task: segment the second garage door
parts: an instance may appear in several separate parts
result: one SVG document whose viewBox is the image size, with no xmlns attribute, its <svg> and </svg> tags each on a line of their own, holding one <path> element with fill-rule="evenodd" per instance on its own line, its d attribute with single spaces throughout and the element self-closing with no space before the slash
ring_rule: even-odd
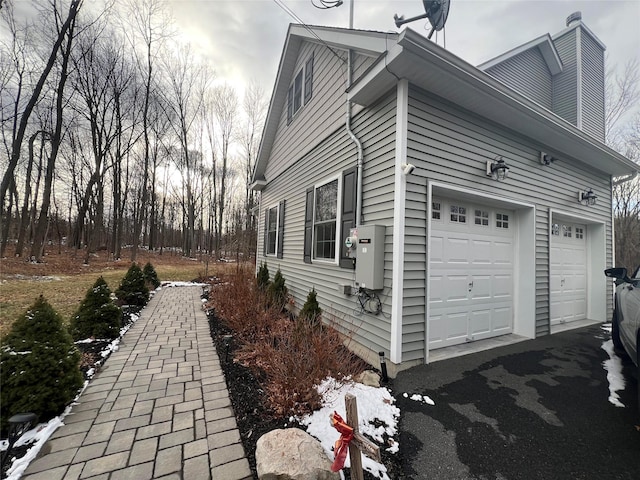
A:
<svg viewBox="0 0 640 480">
<path fill-rule="evenodd" d="M 447 199 L 434 198 L 431 211 L 431 246 L 429 272 L 430 289 L 429 298 L 429 348 L 434 349 L 511 333 L 513 328 L 514 252 L 515 211 Z"/>
<path fill-rule="evenodd" d="M 586 225 L 558 221 L 554 221 L 551 228 L 550 275 L 550 325 L 557 325 L 586 318 L 587 300 L 587 269 L 586 238 L 587 232 Z"/>
</svg>

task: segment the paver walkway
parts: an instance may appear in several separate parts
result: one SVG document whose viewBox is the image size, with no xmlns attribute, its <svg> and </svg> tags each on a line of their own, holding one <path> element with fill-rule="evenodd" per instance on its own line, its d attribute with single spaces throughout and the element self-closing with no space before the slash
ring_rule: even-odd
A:
<svg viewBox="0 0 640 480">
<path fill-rule="evenodd" d="M 64 425 L 57 430 L 41 450 L 39 458 L 32 462 L 22 478 L 28 480 L 63 480 L 88 479 L 97 480 L 146 479 L 187 480 L 230 480 L 251 479 L 252 475 L 243 449 L 218 356 L 211 340 L 206 316 L 202 310 L 200 298 L 201 287 L 163 287 L 142 312 L 140 318 L 124 336 L 119 349 L 110 356 L 64 421 Z"/>
</svg>

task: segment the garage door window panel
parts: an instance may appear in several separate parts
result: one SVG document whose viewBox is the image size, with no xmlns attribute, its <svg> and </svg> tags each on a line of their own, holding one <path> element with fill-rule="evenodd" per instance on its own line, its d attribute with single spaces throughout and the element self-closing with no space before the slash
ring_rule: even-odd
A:
<svg viewBox="0 0 640 480">
<path fill-rule="evenodd" d="M 466 207 L 462 206 L 454 205 L 450 205 L 450 221 L 456 223 L 466 223 Z"/>
<path fill-rule="evenodd" d="M 475 225 L 484 226 L 488 226 L 489 224 L 489 212 L 484 210 L 480 210 L 476 209 L 475 212 Z"/>
</svg>

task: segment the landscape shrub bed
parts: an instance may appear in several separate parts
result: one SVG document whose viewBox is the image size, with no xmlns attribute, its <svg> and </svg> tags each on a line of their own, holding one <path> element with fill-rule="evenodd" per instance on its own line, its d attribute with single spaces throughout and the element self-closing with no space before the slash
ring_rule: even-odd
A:
<svg viewBox="0 0 640 480">
<path fill-rule="evenodd" d="M 366 363 L 352 353 L 345 345 L 350 340 L 332 326 L 332 321 L 317 322 L 317 316 L 297 318 L 282 309 L 282 297 L 273 302 L 273 290 L 259 288 L 252 269 L 239 267 L 236 273 L 213 286 L 208 301 L 208 306 L 219 321 L 233 332 L 234 360 L 251 369 L 262 382 L 271 411 L 278 416 L 303 415 L 320 407 L 320 398 L 314 386 L 328 376 L 340 378 L 360 373 L 367 367 Z M 281 275 L 278 282 L 283 282 Z"/>
</svg>

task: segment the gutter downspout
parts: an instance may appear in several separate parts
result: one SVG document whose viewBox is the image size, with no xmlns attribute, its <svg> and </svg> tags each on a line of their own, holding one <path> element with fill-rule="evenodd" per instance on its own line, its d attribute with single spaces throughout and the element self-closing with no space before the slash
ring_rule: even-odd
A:
<svg viewBox="0 0 640 480">
<path fill-rule="evenodd" d="M 346 130 L 349 136 L 357 148 L 357 175 L 356 198 L 356 227 L 361 226 L 362 209 L 363 157 L 363 150 L 361 141 L 357 137 L 352 130 L 351 124 L 352 110 L 352 104 L 347 95 L 346 108 Z M 351 88 L 353 81 L 353 51 L 349 48 L 347 63 L 348 74 L 347 83 L 347 89 Z M 349 29 L 353 29 L 353 0 L 350 3 L 350 14 Z"/>
</svg>

